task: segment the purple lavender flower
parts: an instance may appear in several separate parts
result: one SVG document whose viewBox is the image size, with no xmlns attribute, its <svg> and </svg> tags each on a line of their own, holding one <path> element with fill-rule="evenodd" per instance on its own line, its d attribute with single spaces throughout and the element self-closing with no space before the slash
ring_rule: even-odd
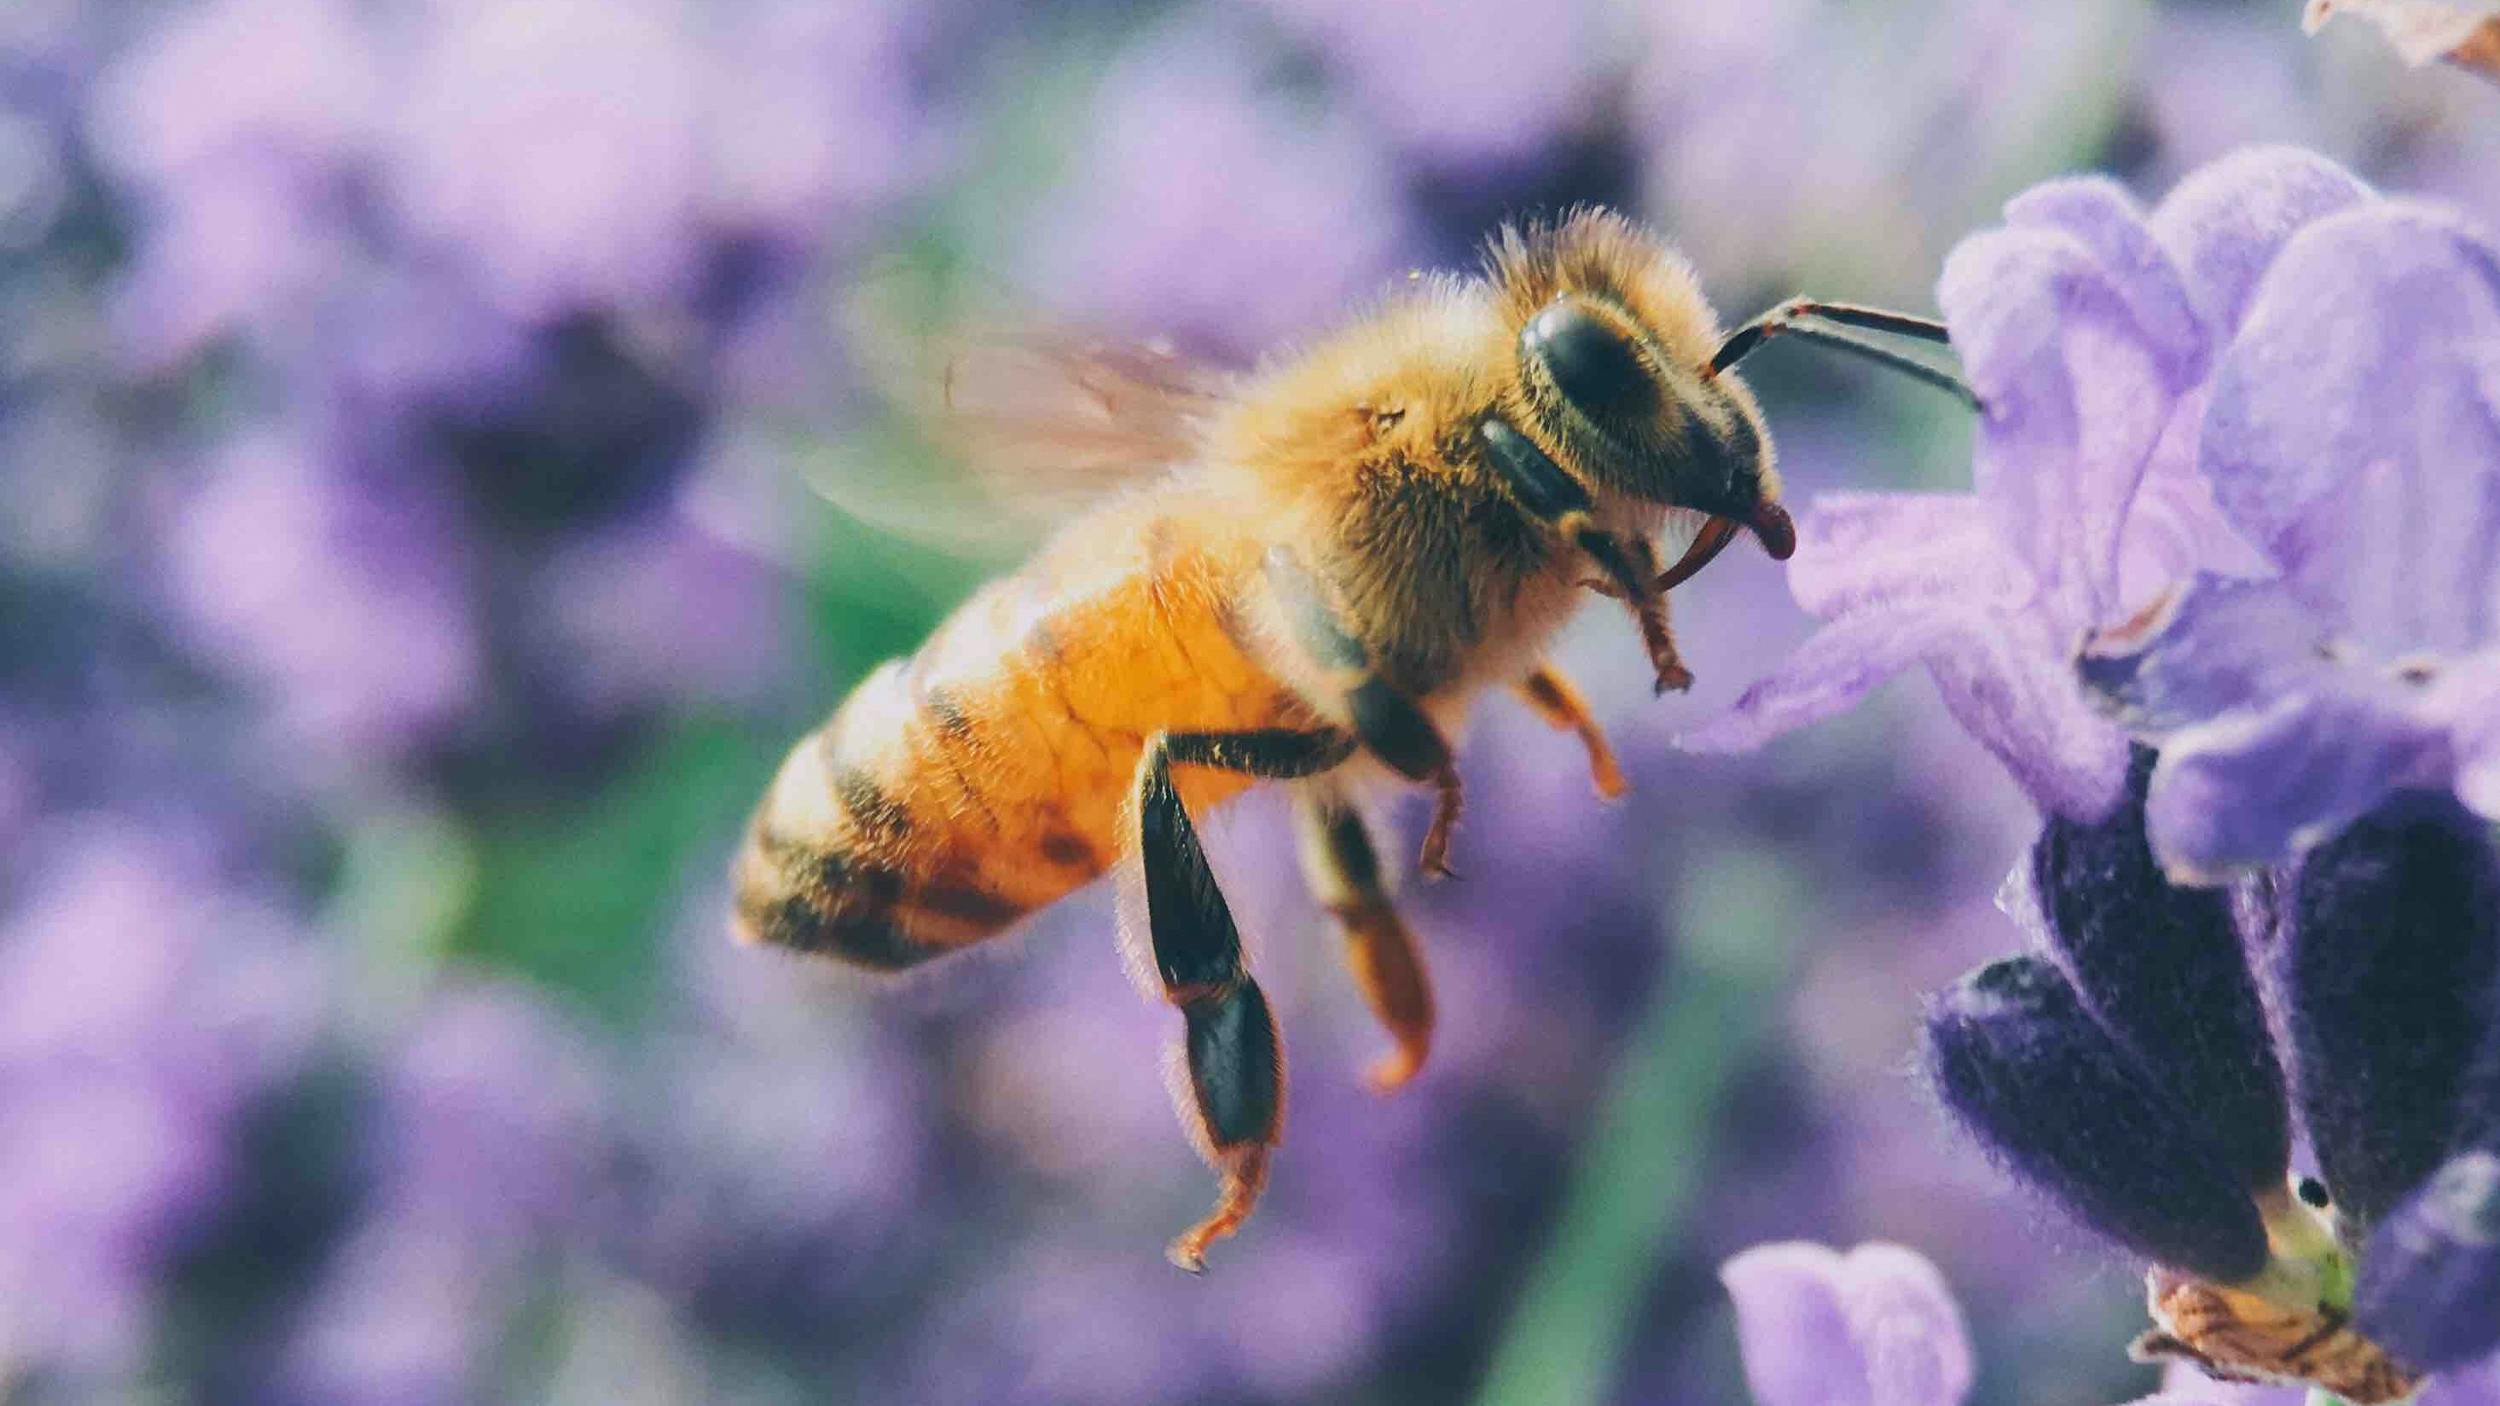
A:
<svg viewBox="0 0 2500 1406">
<path fill-rule="evenodd" d="M 283 917 L 250 891 L 223 884 L 198 837 L 99 815 L 56 828 L 0 934 L 0 1215 L 0 1380 L 43 1369 L 109 1374 L 136 1362 L 158 1302 L 160 1275 L 234 1189 L 241 1120 L 296 1067 L 310 1033 L 316 968 Z"/>
<path fill-rule="evenodd" d="M 387 1070 L 371 1150 L 374 1179 L 361 1224 L 340 1245 L 286 1351 L 283 1386 L 293 1400 L 386 1403 L 490 1397 L 495 1358 L 508 1322 L 597 1198 L 606 1097 L 591 1052 L 541 1005 L 516 987 L 481 987 L 438 994 Z"/>
<path fill-rule="evenodd" d="M 1924 665 L 1963 725 L 1996 753 L 2044 810 L 2091 820 L 2115 803 L 2126 757 L 2118 719 L 2164 749 L 2151 804 L 2154 849 L 2177 874 L 2266 862 L 2318 839 L 2398 785 L 2450 785 L 2487 813 L 2498 812 L 2500 655 L 2492 645 L 2500 546 L 2487 349 L 2500 325 L 2500 261 L 2451 218 L 2375 198 L 2331 164 L 2292 150 L 2254 150 L 2205 167 L 2147 217 L 2107 183 L 2070 180 L 2033 189 L 2007 206 L 2007 226 L 1970 238 L 1949 259 L 1939 293 L 1974 386 L 1987 402 L 1975 447 L 1975 496 L 1858 495 L 1824 500 L 1805 515 L 1791 589 L 1830 626 L 1723 715 L 1684 739 L 1702 751 L 1742 747 L 1846 707 L 1900 669 Z"/>
<path fill-rule="evenodd" d="M 751 698 L 774 673 L 787 629 L 778 597 L 781 581 L 763 562 L 698 517 L 693 505 L 681 501 L 587 534 L 562 546 L 539 570 L 536 597 L 543 602 L 539 644 L 567 664 L 557 681 L 575 707 L 593 716 L 617 716 L 654 697 L 723 702 Z"/>
<path fill-rule="evenodd" d="M 89 99 L 89 123 L 107 169 L 139 190 L 147 220 L 119 310 L 124 343 L 145 366 L 167 365 L 232 331 L 285 339 L 348 265 L 346 181 L 381 139 L 382 62 L 372 35 L 335 0 L 223 0 L 180 15 L 119 56 Z M 262 81 L 237 83 L 232 75 L 248 66 Z"/>
<path fill-rule="evenodd" d="M 2194 1279 L 2316 1318 L 2324 1332 L 2351 1323 L 2395 1380 L 2467 1370 L 2500 1350 L 2500 1323 L 2490 1312 L 2500 1270 L 2500 859 L 2487 826 L 2442 791 L 2397 796 L 2309 855 L 2280 885 L 2280 912 L 2261 915 L 2277 946 L 2266 966 L 2318 1177 L 2293 1174 L 2285 1130 L 2292 1110 L 2256 982 L 2220 894 L 2173 886 L 2151 861 L 2145 795 L 2155 771 L 2146 756 L 2131 770 L 2128 802 L 2097 825 L 2052 817 L 2010 902 L 2041 905 L 2023 916 L 2052 951 L 1993 963 L 1930 1002 L 1924 1062 L 1943 1104 L 2004 1169 L 2079 1220 L 2152 1262 L 2157 1301 Z"/>
<path fill-rule="evenodd" d="M 1958 1406 L 1970 1392 L 1975 1369 L 1959 1306 L 1938 1270 L 1917 1252 L 1892 1244 L 1864 1244 L 1843 1254 L 1814 1243 L 1757 1245 L 1724 1263 L 1719 1274 L 1734 1303 L 1747 1380 L 1758 1406 Z"/>
<path fill-rule="evenodd" d="M 1406 151 L 1431 164 L 1447 168 L 1511 165 L 1533 156 L 1573 124 L 1594 118 L 1603 51 L 1597 9 L 1581 0 L 1546 7 L 1534 24 L 1519 25 L 1516 14 L 1498 3 L 1461 4 L 1393 3 L 1346 6 L 1319 0 L 1264 0 L 1264 6 L 1311 47 L 1340 83 L 1344 100 Z"/>
<path fill-rule="evenodd" d="M 2316 843 L 2399 787 L 2448 786 L 2485 816 L 2500 816 L 2500 360 L 2500 252 L 2451 215 L 2374 201 L 2318 223 L 2286 243 L 2252 293 L 2240 334 L 2214 368 L 2199 464 L 2226 519 L 2274 568 L 2266 581 L 2238 581 L 2205 572 L 2089 648 L 2083 674 L 2135 730 L 2164 738 L 2164 774 L 2156 780 L 2152 822 L 2169 862 L 2190 874 L 2270 862 Z"/>
<path fill-rule="evenodd" d="M 2030 164 L 2039 145 L 2104 122 L 2117 93 L 2082 75 L 2109 67 L 2108 55 L 2125 44 L 2126 20 L 2103 5 L 2042 8 L 2001 0 L 1957 0 L 1926 8 L 1917 24 L 1831 0 L 1765 0 L 1734 7 L 1697 0 L 1642 4 L 1627 17 L 1635 46 L 1628 98 L 1638 149 L 1648 154 L 1647 199 L 1679 244 L 1721 287 L 1785 285 L 1808 268 L 1871 297 L 1930 278 L 1942 248 L 1983 209 L 2010 166 Z"/>
<path fill-rule="evenodd" d="M 288 738 L 346 755 L 400 755 L 441 738 L 466 717 L 482 680 L 481 640 L 453 522 L 441 500 L 422 483 L 344 472 L 319 440 L 274 430 L 229 444 L 169 518 L 164 584 L 177 621 L 208 655 L 228 665 L 240 679 L 267 692 L 273 720 Z"/>
</svg>

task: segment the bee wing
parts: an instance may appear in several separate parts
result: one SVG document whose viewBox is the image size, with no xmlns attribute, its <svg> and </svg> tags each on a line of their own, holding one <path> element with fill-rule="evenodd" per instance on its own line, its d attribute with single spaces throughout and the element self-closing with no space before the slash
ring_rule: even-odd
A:
<svg viewBox="0 0 2500 1406">
<path fill-rule="evenodd" d="M 902 364 L 868 367 L 871 382 L 890 412 L 883 427 L 848 436 L 814 478 L 816 489 L 837 506 L 882 528 L 932 545 L 988 553 L 1027 545 L 1048 527 L 1134 485 L 1151 481 L 1194 459 L 1203 425 L 1230 393 L 1231 374 L 1179 355 L 1166 345 L 1027 329 L 932 339 Z"/>
<path fill-rule="evenodd" d="M 939 443 L 994 498 L 1025 511 L 1057 516 L 1080 508 L 1192 458 L 1203 425 L 1223 400 L 1227 377 L 1175 354 L 1168 346 L 1031 334 L 956 347 L 944 364 L 930 421 Z"/>
</svg>

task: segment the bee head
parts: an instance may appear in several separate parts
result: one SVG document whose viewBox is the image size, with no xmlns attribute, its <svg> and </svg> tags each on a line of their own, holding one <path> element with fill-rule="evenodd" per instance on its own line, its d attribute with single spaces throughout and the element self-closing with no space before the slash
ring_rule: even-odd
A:
<svg viewBox="0 0 2500 1406">
<path fill-rule="evenodd" d="M 1751 529 L 1774 558 L 1793 552 L 1794 530 L 1779 500 L 1779 483 L 1759 409 L 1740 379 L 1708 370 L 1718 339 L 1715 321 L 1685 261 L 1619 216 L 1589 210 L 1554 226 L 1507 233 L 1493 251 L 1491 274 L 1517 329 L 1518 385 L 1526 413 L 1563 466 L 1595 491 L 1698 512 Z"/>
</svg>

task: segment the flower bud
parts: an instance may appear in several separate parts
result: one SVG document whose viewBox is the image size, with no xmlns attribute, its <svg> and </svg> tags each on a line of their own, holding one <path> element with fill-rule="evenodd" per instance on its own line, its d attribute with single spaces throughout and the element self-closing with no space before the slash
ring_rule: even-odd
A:
<svg viewBox="0 0 2500 1406">
<path fill-rule="evenodd" d="M 2371 1226 L 2435 1171 L 2455 1144 L 2466 1074 L 2492 1021 L 2495 960 L 2500 958 L 2500 867 L 2483 822 L 2445 793 L 2400 793 L 2308 855 L 2293 884 L 2288 977 L 2300 1100 L 2325 1180 L 2348 1217 Z"/>
<path fill-rule="evenodd" d="M 2285 1078 L 2269 1039 L 2265 1017 L 2224 889 L 2174 887 L 2154 858 L 2146 837 L 2144 798 L 2155 758 L 2151 749 L 2134 748 L 2127 800 L 2105 820 L 2089 824 L 2051 815 L 2031 853 L 2033 882 L 2050 933 L 2089 1012 L 2159 1085 L 2194 1115 L 2242 1188 L 2251 1192 L 2280 1190 L 2288 1171 L 2290 1136 Z"/>
<path fill-rule="evenodd" d="M 2156 1086 L 2088 1014 L 2064 974 L 2044 958 L 2009 958 L 1977 970 L 1929 1002 L 1924 1059 L 1932 1083 L 1953 1115 L 2017 1177 L 2049 1196 L 2088 1226 L 2159 1263 L 2225 1282 L 2249 1278 L 2266 1265 L 2269 1247 L 2257 1209 L 2225 1160 L 2172 1096 Z"/>
</svg>

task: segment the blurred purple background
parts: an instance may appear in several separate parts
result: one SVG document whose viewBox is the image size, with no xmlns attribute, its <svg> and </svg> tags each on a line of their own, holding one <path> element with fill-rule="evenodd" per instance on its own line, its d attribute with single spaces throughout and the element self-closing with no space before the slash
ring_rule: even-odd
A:
<svg viewBox="0 0 2500 1406">
<path fill-rule="evenodd" d="M 740 818 L 787 743 L 992 569 L 838 511 L 848 480 L 938 476 L 867 390 L 896 348 L 855 342 L 844 309 L 862 290 L 935 321 L 997 302 L 1237 360 L 1326 326 L 1407 267 L 1458 265 L 1499 218 L 1583 200 L 1626 206 L 1683 244 L 1731 318 L 1798 290 L 1925 309 L 1941 254 L 2010 192 L 2053 172 L 2102 167 L 2144 191 L 2243 141 L 2309 143 L 2382 184 L 2500 218 L 2500 110 L 2464 76 L 2406 73 L 2363 31 L 2305 41 L 2285 3 L 1565 3 L 1531 23 L 1508 5 L 720 0 L 7 0 L 0 31 L 0 1398 L 12 1401 L 1725 1402 L 1741 1393 L 1716 1263 L 1757 1239 L 1900 1239 L 1936 1257 L 1971 1304 L 1987 1403 L 2118 1400 L 2148 1385 L 2118 1351 L 2138 1310 L 2130 1277 L 1973 1168 L 1903 1073 L 1919 994 L 2011 942 L 1989 898 L 2031 822 L 2013 788 L 1916 687 L 1751 759 L 1681 758 L 1665 745 L 1805 633 L 1774 567 L 1739 551 L 1678 603 L 1697 693 L 1659 703 L 1619 617 L 1593 611 L 1562 652 L 1614 730 L 1636 790 L 1620 808 L 1594 802 L 1576 747 L 1496 699 L 1470 739 L 1461 879 L 1409 895 L 1439 983 L 1445 1037 L 1424 1079 L 1384 1104 L 1357 1082 L 1379 1038 L 1341 974 L 1272 799 L 1247 801 L 1211 829 L 1298 1075 L 1273 1193 L 1204 1281 L 1177 1276 L 1158 1251 L 1208 1191 L 1170 1116 L 1157 1064 L 1172 1021 L 1122 979 L 1101 894 L 1081 894 L 998 946 L 889 987 L 727 944 L 723 868 Z M 1963 483 L 1968 433 L 1944 401 L 1783 350 L 1755 370 L 1793 489 Z"/>
</svg>

